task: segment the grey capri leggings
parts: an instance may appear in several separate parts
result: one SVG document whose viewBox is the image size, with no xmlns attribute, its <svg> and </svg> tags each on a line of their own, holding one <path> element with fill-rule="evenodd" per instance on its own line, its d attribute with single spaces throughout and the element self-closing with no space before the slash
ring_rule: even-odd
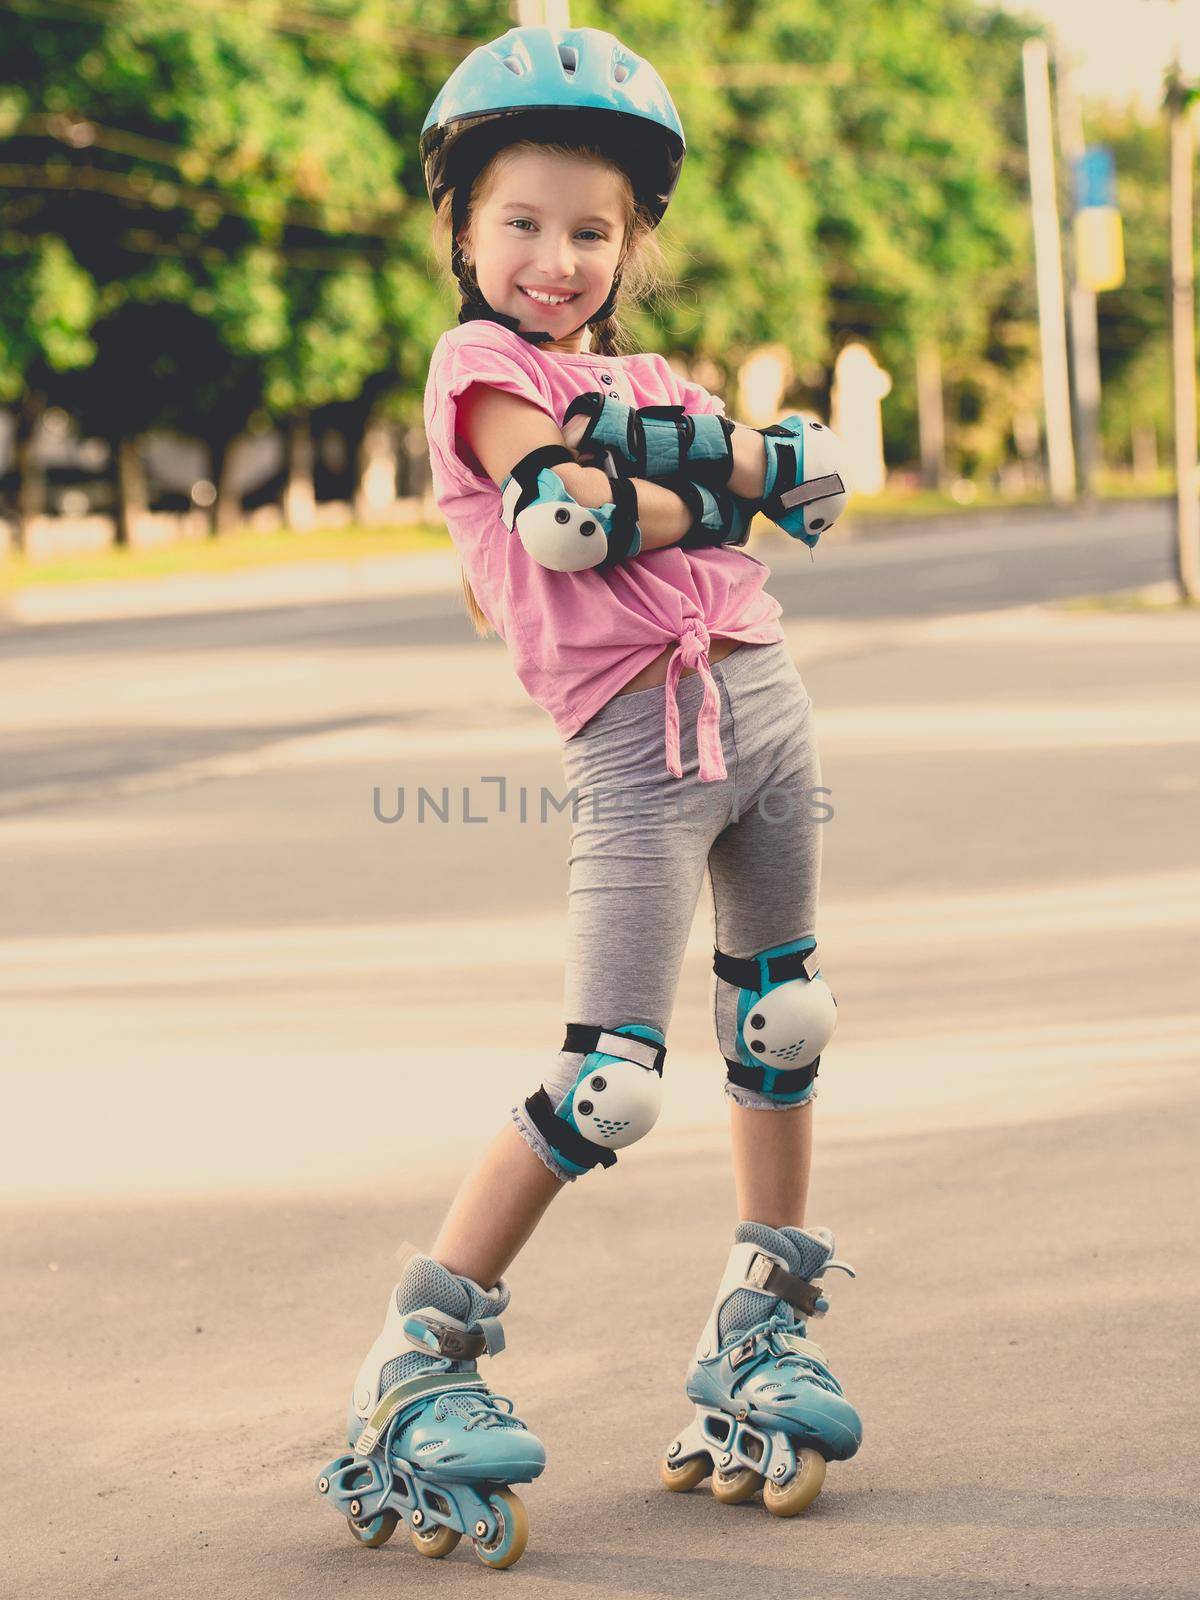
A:
<svg viewBox="0 0 1200 1600">
<path fill-rule="evenodd" d="M 638 1022 L 667 1034 L 686 945 L 707 866 L 711 887 L 716 943 L 723 952 L 742 958 L 815 933 L 823 819 L 827 815 L 808 693 L 785 642 L 741 646 L 711 667 L 720 698 L 720 735 L 728 777 L 720 782 L 699 783 L 695 725 L 704 686 L 699 673 L 679 679 L 682 779 L 673 779 L 664 764 L 665 684 L 613 697 L 563 747 L 563 765 L 572 807 L 564 1006 L 565 1021 L 611 1029 Z M 713 1021 L 722 1058 L 736 1056 L 736 989 L 712 976 Z M 544 1085 L 555 1106 L 574 1087 L 585 1056 L 562 1050 Z M 520 1133 L 558 1178 L 569 1178 L 520 1104 L 511 1113 Z M 725 1083 L 725 1093 L 747 1107 L 787 1110 L 757 1092 Z"/>
</svg>

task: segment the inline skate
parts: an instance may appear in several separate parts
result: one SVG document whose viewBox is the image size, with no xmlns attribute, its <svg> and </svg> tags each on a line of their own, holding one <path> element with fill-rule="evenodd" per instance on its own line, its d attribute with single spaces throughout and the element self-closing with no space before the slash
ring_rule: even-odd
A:
<svg viewBox="0 0 1200 1600">
<path fill-rule="evenodd" d="M 695 1419 L 673 1440 L 660 1464 L 661 1483 L 672 1492 L 688 1491 L 711 1474 L 713 1497 L 730 1505 L 750 1500 L 761 1487 L 767 1511 L 788 1518 L 808 1507 L 822 1489 L 828 1460 L 850 1459 L 861 1443 L 861 1420 L 830 1371 L 823 1350 L 807 1337 L 806 1317 L 823 1315 L 829 1307 L 816 1280 L 833 1267 L 855 1276 L 853 1267 L 833 1259 L 835 1236 L 827 1229 L 774 1228 L 748 1221 L 737 1226 L 733 1249 L 687 1376 L 686 1393 L 696 1406 Z"/>
<path fill-rule="evenodd" d="M 509 1304 L 509 1289 L 503 1279 L 490 1291 L 415 1252 L 405 1260 L 401 1278 L 392 1293 L 383 1329 L 360 1368 L 348 1409 L 348 1442 L 353 1453 L 337 1457 L 320 1475 L 315 1486 L 348 1521 L 353 1538 L 372 1549 L 385 1544 L 403 1521 L 415 1549 L 429 1558 L 445 1557 L 468 1534 L 480 1561 L 493 1568 L 511 1567 L 523 1554 L 528 1538 L 528 1514 L 509 1484 L 534 1480 L 545 1467 L 545 1447 L 514 1414 L 511 1400 L 492 1393 L 477 1375 L 477 1356 L 497 1354 L 505 1346 L 499 1318 Z"/>
</svg>

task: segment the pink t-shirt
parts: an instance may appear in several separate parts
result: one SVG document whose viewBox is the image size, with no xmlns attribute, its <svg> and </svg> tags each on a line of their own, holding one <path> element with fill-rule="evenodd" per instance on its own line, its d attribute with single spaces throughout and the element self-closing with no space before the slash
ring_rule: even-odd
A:
<svg viewBox="0 0 1200 1600">
<path fill-rule="evenodd" d="M 723 412 L 724 406 L 700 385 L 678 379 L 662 355 L 648 353 L 616 357 L 541 351 L 498 323 L 478 319 L 451 329 L 440 338 L 431 359 L 423 403 L 435 496 L 481 609 L 508 646 L 517 675 L 530 697 L 549 712 L 562 739 L 568 739 L 672 641 L 680 642 L 668 663 L 665 727 L 666 769 L 681 778 L 676 687 L 683 665 L 698 669 L 705 687 L 698 722 L 699 779 L 712 782 L 727 777 L 719 737 L 720 700 L 708 663 L 709 641 L 714 634 L 756 645 L 783 640 L 779 603 L 763 589 L 770 568 L 742 548 L 657 549 L 603 571 L 555 572 L 538 564 L 500 519 L 500 491 L 485 474 L 467 464 L 470 448 L 456 433 L 457 401 L 475 382 L 503 390 L 540 407 L 559 427 L 571 398 L 592 390 L 608 392 L 630 405 L 681 404 L 691 413 Z"/>
</svg>

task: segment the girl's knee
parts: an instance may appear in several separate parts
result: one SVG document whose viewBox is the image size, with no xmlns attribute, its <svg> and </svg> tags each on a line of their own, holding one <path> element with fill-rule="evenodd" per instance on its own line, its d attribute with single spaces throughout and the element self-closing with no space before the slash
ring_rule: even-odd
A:
<svg viewBox="0 0 1200 1600">
<path fill-rule="evenodd" d="M 595 1167 L 615 1165 L 617 1152 L 645 1136 L 656 1122 L 661 1108 L 665 1039 L 663 1030 L 640 1023 L 624 1023 L 613 1029 L 583 1024 L 569 1024 L 556 1070 L 513 1114 L 519 1131 L 551 1168 L 570 1181 Z"/>
</svg>

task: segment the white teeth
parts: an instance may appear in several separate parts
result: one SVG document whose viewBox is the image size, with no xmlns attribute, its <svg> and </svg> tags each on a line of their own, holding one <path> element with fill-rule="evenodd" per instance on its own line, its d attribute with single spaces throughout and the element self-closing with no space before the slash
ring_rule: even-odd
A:
<svg viewBox="0 0 1200 1600">
<path fill-rule="evenodd" d="M 561 296 L 557 297 L 545 295 L 521 286 L 522 291 L 539 303 L 552 306 L 562 305 L 574 296 Z"/>
</svg>

